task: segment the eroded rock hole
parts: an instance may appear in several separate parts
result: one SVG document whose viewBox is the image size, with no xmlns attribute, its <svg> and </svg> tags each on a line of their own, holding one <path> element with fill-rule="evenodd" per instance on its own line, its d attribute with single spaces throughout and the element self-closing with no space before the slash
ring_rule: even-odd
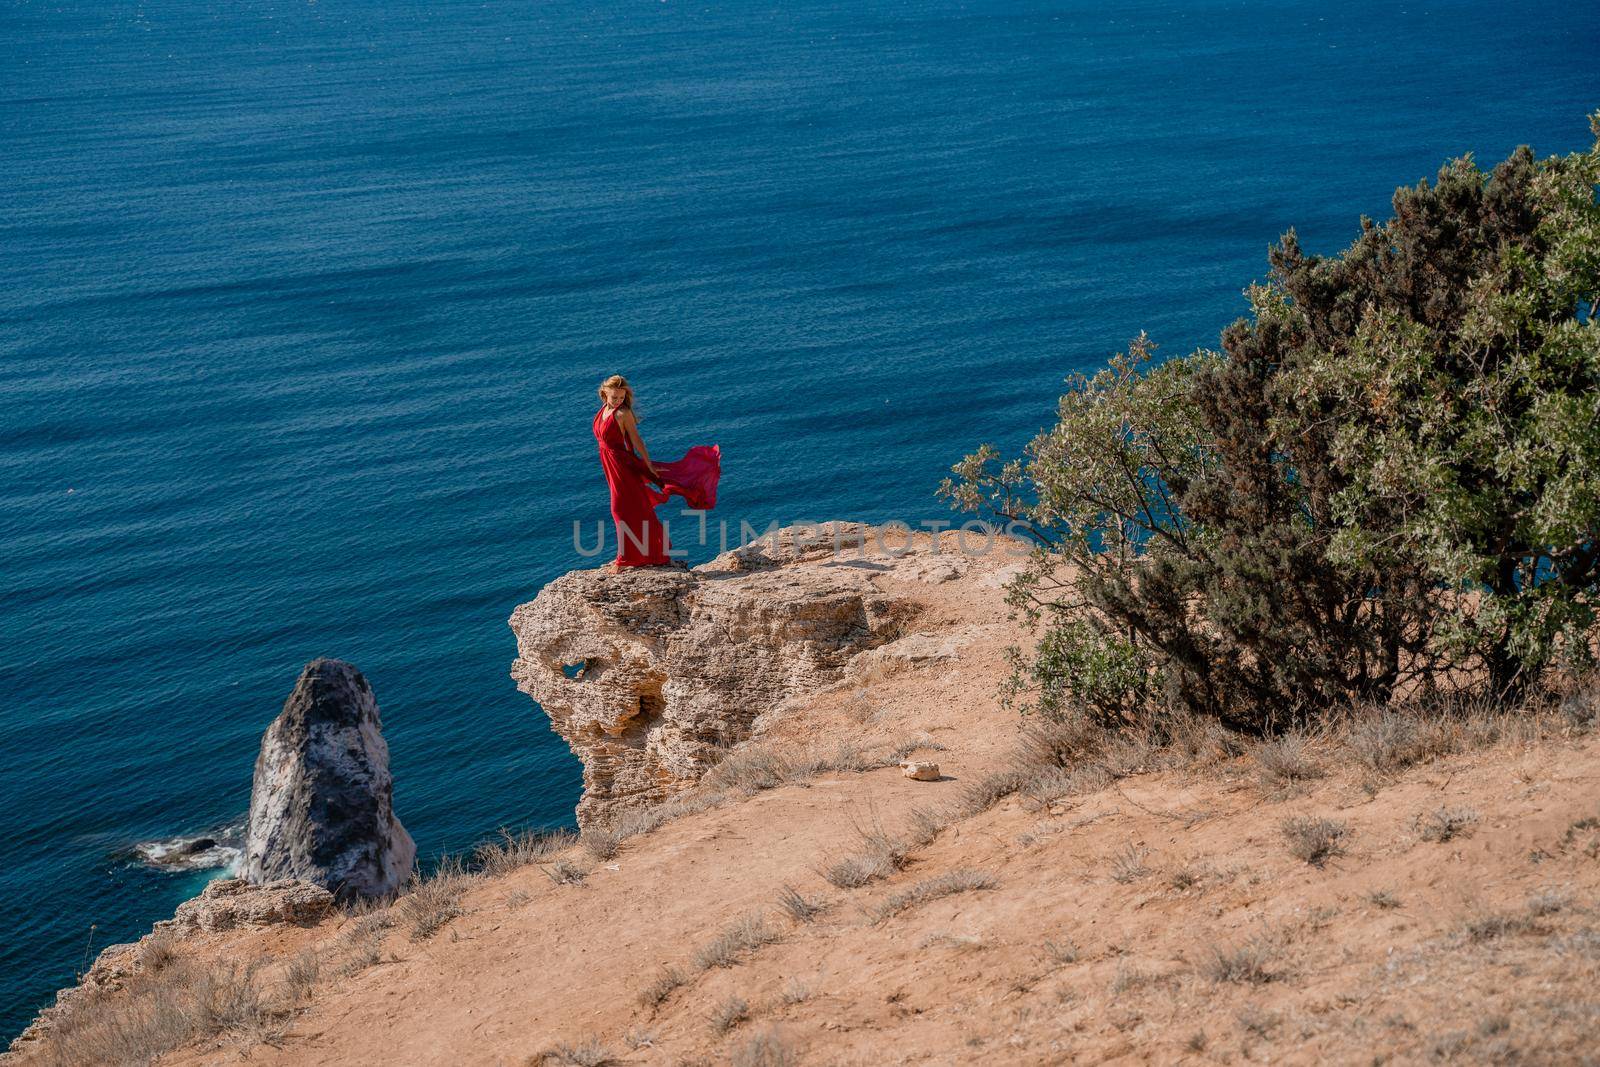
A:
<svg viewBox="0 0 1600 1067">
<path fill-rule="evenodd" d="M 573 662 L 563 663 L 560 668 L 563 675 L 569 680 L 580 681 L 593 679 L 599 673 L 602 663 L 598 659 L 590 658 L 585 658 Z"/>
</svg>

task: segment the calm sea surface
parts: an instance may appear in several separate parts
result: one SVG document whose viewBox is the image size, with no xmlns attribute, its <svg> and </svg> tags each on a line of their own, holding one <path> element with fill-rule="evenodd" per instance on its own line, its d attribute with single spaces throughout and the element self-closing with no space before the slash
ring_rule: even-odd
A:
<svg viewBox="0 0 1600 1067">
<path fill-rule="evenodd" d="M 576 564 L 570 523 L 608 514 L 589 426 L 598 379 L 620 370 L 636 381 L 648 441 L 664 457 L 701 441 L 724 447 L 722 515 L 733 521 L 945 518 L 931 491 L 950 463 L 983 439 L 1014 448 L 1047 419 L 1061 382 L 1147 329 L 1171 353 L 1215 342 L 1277 233 L 1295 224 L 1310 247 L 1333 251 L 1402 184 L 1466 149 L 1492 161 L 1523 140 L 1548 153 L 1586 144 L 1585 112 L 1600 105 L 1596 4 L 1216 2 L 539 2 L 535 0 L 0 0 L 0 910 L 0 1031 L 10 1035 L 103 944 L 136 937 L 216 871 L 158 874 L 129 856 L 137 845 L 228 831 L 244 814 L 257 742 L 306 660 L 322 654 L 354 660 L 376 686 L 392 750 L 398 812 L 427 857 L 466 847 L 500 827 L 570 825 L 580 767 L 509 680 L 511 608 Z"/>
</svg>

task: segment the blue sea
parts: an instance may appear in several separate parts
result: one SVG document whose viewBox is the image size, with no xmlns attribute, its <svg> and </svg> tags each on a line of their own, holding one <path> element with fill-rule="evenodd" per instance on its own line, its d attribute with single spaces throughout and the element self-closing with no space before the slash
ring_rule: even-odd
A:
<svg viewBox="0 0 1600 1067">
<path fill-rule="evenodd" d="M 571 523 L 607 518 L 607 496 L 589 430 L 598 380 L 619 371 L 635 381 L 645 437 L 658 457 L 717 442 L 725 455 L 720 517 L 746 522 L 947 518 L 932 491 L 951 463 L 983 440 L 1014 449 L 1048 420 L 1061 385 L 1147 329 L 1169 354 L 1215 343 L 1279 233 L 1295 225 L 1310 248 L 1337 251 L 1393 192 L 1464 150 L 1492 162 L 1523 141 L 1546 153 L 1583 148 L 1600 92 L 1595 3 L 1174 0 L 684 2 L 680 0 L 0 0 L 0 911 L 0 1031 L 10 1036 L 104 944 L 136 938 L 218 870 L 159 873 L 138 857 L 181 838 L 238 834 L 259 737 L 309 658 L 353 660 L 376 687 L 392 752 L 396 810 L 428 858 L 468 847 L 500 827 L 570 826 L 580 767 L 509 679 L 511 608 L 575 565 Z"/>
</svg>

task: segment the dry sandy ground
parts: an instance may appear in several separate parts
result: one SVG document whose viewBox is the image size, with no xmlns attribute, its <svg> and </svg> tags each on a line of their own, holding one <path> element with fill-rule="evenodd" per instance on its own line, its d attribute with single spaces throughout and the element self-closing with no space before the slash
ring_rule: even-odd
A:
<svg viewBox="0 0 1600 1067">
<path fill-rule="evenodd" d="M 944 781 L 910 782 L 895 767 L 827 774 L 761 791 L 628 839 L 610 860 L 569 852 L 589 872 L 581 884 L 557 884 L 539 864 L 473 881 L 459 902 L 464 913 L 421 941 L 403 923 L 381 933 L 380 962 L 340 974 L 358 918 L 340 917 L 315 927 L 205 935 L 190 950 L 234 960 L 317 949 L 325 961 L 315 990 L 277 1045 L 220 1042 L 164 1058 L 170 1064 L 514 1064 L 559 1062 L 649 1064 L 1033 1064 L 1099 1062 L 1600 1062 L 1600 821 L 1600 760 L 1594 735 L 1501 742 L 1378 777 L 1332 746 L 1315 757 L 1324 775 L 1287 789 L 1265 784 L 1249 752 L 1177 769 L 1136 771 L 1098 791 L 1042 803 L 1019 794 L 949 826 L 888 878 L 851 891 L 830 885 L 820 872 L 876 825 L 900 832 L 915 809 L 951 804 L 977 780 L 1012 765 L 1019 723 L 995 698 L 1011 631 L 991 563 L 956 581 L 894 588 L 926 605 L 915 629 L 971 637 L 955 660 L 824 693 L 771 726 L 769 744 L 859 742 L 874 755 L 925 731 L 939 743 Z M 1291 855 L 1280 827 L 1288 816 L 1327 817 L 1345 823 L 1344 851 L 1317 867 Z M 695 952 L 748 912 L 762 912 L 778 937 L 725 966 L 696 969 Z M 991 876 L 994 885 L 930 900 L 876 921 L 871 909 L 924 881 L 964 870 Z M 785 885 L 827 907 L 810 922 L 796 922 L 777 905 Z M 654 1006 L 640 999 L 665 966 L 679 968 L 686 981 Z M 1456 813 L 1454 837 L 1428 841 L 1427 817 L 1443 808 Z M 716 1017 L 732 997 L 744 1001 L 746 1018 L 722 1027 Z"/>
</svg>

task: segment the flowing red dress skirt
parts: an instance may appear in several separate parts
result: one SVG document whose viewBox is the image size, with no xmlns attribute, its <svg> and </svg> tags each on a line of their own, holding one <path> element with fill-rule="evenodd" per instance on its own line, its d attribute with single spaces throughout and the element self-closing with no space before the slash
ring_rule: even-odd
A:
<svg viewBox="0 0 1600 1067">
<path fill-rule="evenodd" d="M 644 566 L 663 565 L 671 562 L 666 527 L 656 516 L 654 509 L 674 495 L 682 497 L 689 508 L 706 511 L 715 506 L 717 485 L 720 474 L 720 450 L 718 446 L 695 446 L 682 459 L 656 465 L 661 481 L 660 488 L 650 483 L 653 477 L 642 459 L 631 450 L 620 427 L 604 408 L 594 418 L 593 430 L 610 490 L 611 506 L 618 539 L 617 566 Z"/>
</svg>

